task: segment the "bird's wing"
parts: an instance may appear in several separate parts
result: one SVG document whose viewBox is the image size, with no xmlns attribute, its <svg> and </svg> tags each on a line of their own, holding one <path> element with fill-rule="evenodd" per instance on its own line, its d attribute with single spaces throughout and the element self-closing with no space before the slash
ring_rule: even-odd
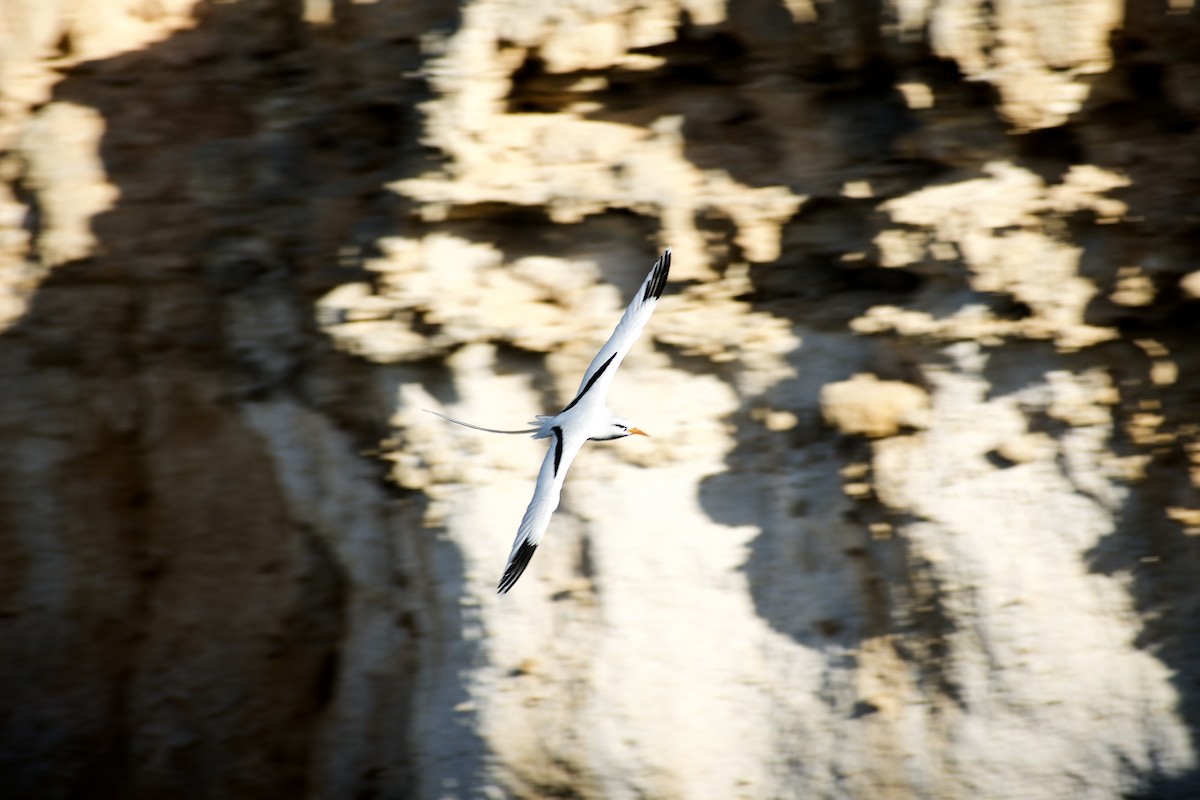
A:
<svg viewBox="0 0 1200 800">
<path fill-rule="evenodd" d="M 572 436 L 569 430 L 565 435 L 562 426 L 555 425 L 551 430 L 551 444 L 541 467 L 535 491 L 522 520 L 498 588 L 498 593 L 504 594 L 509 591 L 526 568 L 547 528 L 551 517 L 559 502 L 561 489 L 567 470 L 586 440 L 582 435 Z"/>
<path fill-rule="evenodd" d="M 630 303 L 610 338 L 596 355 L 585 373 L 576 396 L 562 411 L 567 411 L 586 398 L 590 401 L 603 400 L 606 396 L 613 377 L 622 360 L 639 337 L 665 288 L 670 267 L 672 251 L 668 248 L 654 264 L 646 278 Z"/>
</svg>

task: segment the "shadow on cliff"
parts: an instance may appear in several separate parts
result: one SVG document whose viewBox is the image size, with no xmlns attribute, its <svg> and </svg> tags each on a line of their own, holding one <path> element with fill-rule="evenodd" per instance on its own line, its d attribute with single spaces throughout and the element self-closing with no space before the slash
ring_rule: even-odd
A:
<svg viewBox="0 0 1200 800">
<path fill-rule="evenodd" d="M 1118 328 L 1121 341 L 1079 354 L 1056 354 L 1066 370 L 1096 365 L 1110 371 L 1121 392 L 1115 452 L 1149 458 L 1145 479 L 1131 485 L 1112 532 L 1087 557 L 1097 573 L 1130 575 L 1134 604 L 1145 623 L 1137 643 L 1167 666 L 1200 763 L 1200 537 L 1200 494 L 1196 474 L 1200 404 L 1195 382 L 1200 363 L 1195 351 L 1200 305 L 1178 285 L 1200 260 L 1194 232 L 1200 213 L 1200 122 L 1189 76 L 1195 72 L 1200 10 L 1169 11 L 1167 4 L 1146 0 L 1127 4 L 1125 24 L 1113 43 L 1117 58 L 1112 71 L 1098 78 L 1087 106 L 1062 127 L 1018 135 L 1004 132 L 986 95 L 974 94 L 963 111 L 983 119 L 958 143 L 979 161 L 1001 157 L 1034 171 L 1052 186 L 1074 165 L 1096 165 L 1129 177 L 1130 187 L 1111 193 L 1128 204 L 1127 223 L 1107 227 L 1086 214 L 1063 221 L 1084 252 L 1080 271 L 1101 290 L 1086 312 L 1087 323 Z M 861 639 L 890 632 L 924 650 L 925 677 L 951 697 L 955 690 L 937 670 L 937 655 L 952 622 L 938 611 L 938 594 L 899 539 L 867 534 L 906 522 L 890 518 L 877 504 L 847 499 L 842 471 L 864 475 L 871 458 L 866 445 L 824 431 L 817 416 L 819 387 L 861 370 L 920 384 L 920 378 L 887 343 L 835 339 L 857 312 L 880 302 L 897 305 L 946 275 L 881 273 L 838 262 L 846 252 L 871 253 L 869 216 L 876 202 L 825 196 L 807 204 L 785 228 L 782 258 L 752 269 L 754 307 L 790 320 L 803 342 L 785 358 L 797 375 L 760 395 L 745 397 L 732 422 L 738 427 L 738 445 L 726 460 L 726 471 L 704 481 L 699 494 L 705 511 L 718 523 L 759 528 L 744 566 L 756 610 L 772 628 L 813 649 L 853 648 Z M 652 49 L 668 61 L 662 72 L 680 78 L 676 105 L 683 120 L 686 153 L 696 164 L 725 171 L 750 186 L 773 185 L 806 172 L 794 159 L 819 157 L 822 142 L 797 157 L 804 136 L 782 143 L 764 122 L 763 103 L 737 93 L 746 87 L 744 42 L 719 33 L 702 64 L 703 47 L 682 41 Z M 895 147 L 907 137 L 920 137 L 892 95 L 885 68 L 875 65 L 860 74 L 809 73 L 812 109 L 795 102 L 796 129 L 854 130 L 846 160 L 793 190 L 820 195 L 856 176 L 898 193 L 937 180 L 945 167 L 896 157 Z M 1131 799 L 1178 800 L 1200 796 L 1200 770 L 1170 776 L 1168 764 L 1152 764 Z M 1109 298 L 1119 282 L 1119 268 L 1144 264 L 1156 298 L 1150 305 L 1116 305 Z M 1000 393 L 1045 377 L 1021 365 L 1014 374 L 994 365 L 986 373 Z M 738 259 L 727 220 L 697 220 L 716 250 Z M 685 78 L 730 88 L 724 103 L 681 88 Z M 1178 375 L 1170 389 L 1157 384 L 1151 374 L 1155 359 L 1174 361 Z M 965 290 L 944 292 L 939 317 L 981 297 Z M 763 421 L 766 408 L 795 412 L 795 426 L 771 431 Z M 1029 310 L 996 298 L 982 298 L 1001 316 L 1020 318 Z M 947 66 L 933 61 L 923 67 L 934 79 L 942 105 Z M 1155 432 L 1133 433 L 1147 413 L 1163 416 Z M 624 117 L 605 104 L 605 118 L 633 117 L 644 104 L 630 102 Z M 1011 345 L 1013 365 L 1029 350 L 1052 345 Z M 930 608 L 925 619 L 904 619 L 903 608 Z M 945 132 L 932 131 L 933 149 L 946 145 Z M 613 91 L 635 97 L 639 89 L 631 82 Z M 956 181 L 969 165 L 955 164 Z M 955 150 L 940 150 L 953 164 Z"/>
<path fill-rule="evenodd" d="M 451 547 L 423 544 L 421 499 L 391 489 L 380 461 L 360 458 L 360 475 L 393 509 L 378 514 L 414 527 L 387 541 L 388 522 L 365 523 L 383 539 L 364 546 L 393 555 L 375 585 L 362 586 L 333 543 L 290 503 L 283 482 L 313 454 L 277 452 L 247 420 L 249 408 L 299 408 L 297 419 L 320 418 L 362 451 L 385 439 L 399 381 L 415 379 L 402 369 L 378 370 L 336 351 L 315 326 L 314 301 L 335 285 L 369 278 L 359 265 L 381 234 L 397 232 L 397 203 L 383 187 L 424 167 L 417 104 L 427 96 L 421 38 L 458 26 L 456 3 L 427 4 L 418 14 L 400 0 L 363 6 L 334 0 L 328 25 L 309 25 L 299 2 L 266 0 L 233 4 L 201 1 L 194 26 L 138 51 L 73 66 L 55 87 L 52 101 L 95 110 L 104 123 L 99 156 L 119 199 L 92 220 L 94 256 L 55 268 L 33 294 L 26 314 L 1 335 L 7 408 L 29 409 L 28 425 L 3 430 L 6 485 L 25 493 L 0 504 L 4 581 L 28 605 L 5 606 L 6 644 L 0 683 L 9 701 L 0 716 L 0 774 L 8 797 L 398 797 L 418 794 L 412 693 L 464 628 L 452 581 L 431 587 L 419 565 L 437 560 L 437 575 L 462 575 L 461 557 Z M 378 595 L 393 597 L 391 625 L 373 632 L 374 647 L 392 646 L 396 656 L 383 674 L 355 673 L 345 659 L 352 609 Z M 469 726 L 456 726 L 461 773 L 482 768 L 483 746 Z M 348 524 L 366 512 L 332 492 L 311 502 Z M 462 685 L 447 692 L 445 718 L 461 721 Z M 29 221 L 35 239 L 46 210 L 35 207 Z M 39 186 L 25 186 L 25 198 L 37 202 Z"/>
<path fill-rule="evenodd" d="M 945 637 L 952 631 L 949 617 L 942 611 L 933 571 L 914 559 L 902 536 L 893 534 L 907 522 L 869 496 L 857 495 L 852 487 L 870 482 L 871 444 L 865 439 L 839 434 L 823 421 L 820 396 L 823 387 L 865 373 L 916 384 L 922 383 L 917 352 L 885 338 L 856 336 L 846 331 L 848 322 L 876 304 L 906 305 L 925 281 L 902 270 L 847 269 L 836 264 L 834 249 L 865 246 L 869 231 L 840 205 L 817 205 L 809 221 L 785 227 L 783 252 L 778 262 L 751 267 L 752 292 L 744 298 L 758 311 L 787 321 L 799 344 L 782 356 L 793 375 L 759 394 L 744 396 L 730 421 L 737 427 L 737 444 L 725 460 L 726 469 L 701 481 L 699 501 L 710 518 L 725 525 L 758 528 L 742 567 L 756 612 L 771 628 L 807 648 L 826 654 L 831 669 L 852 669 L 863 641 L 879 637 L 915 665 L 928 691 L 954 699 L 959 693 L 941 663 Z M 710 372 L 714 366 L 706 360 L 688 359 L 665 348 L 681 368 Z M 710 229 L 724 244 L 731 260 L 744 258 L 732 241 L 732 230 Z M 718 368 L 732 387 L 739 384 L 735 363 Z M 852 712 L 861 717 L 877 710 L 862 701 Z M 826 223 L 819 241 L 812 237 L 812 220 Z"/>
<path fill-rule="evenodd" d="M 674 40 L 644 50 L 659 66 L 605 73 L 605 89 L 586 98 L 601 100 L 589 117 L 650 128 L 666 117 L 678 117 L 684 157 L 699 169 L 721 172 L 750 189 L 785 185 L 805 200 L 796 216 L 783 225 L 780 256 L 770 263 L 750 263 L 751 290 L 742 298 L 756 310 L 787 321 L 801 342 L 782 357 L 794 375 L 760 394 L 744 395 L 731 420 L 739 434 L 722 472 L 702 481 L 698 500 L 711 519 L 726 525 L 758 528 L 742 567 L 756 612 L 772 629 L 828 657 L 831 668 L 850 668 L 863 640 L 884 637 L 915 664 L 931 692 L 954 698 L 958 693 L 940 663 L 951 620 L 942 612 L 933 570 L 915 561 L 902 537 L 890 533 L 905 523 L 872 499 L 850 496 L 849 486 L 869 479 L 870 443 L 834 432 L 820 418 L 821 387 L 867 371 L 886 379 L 922 383 L 914 354 L 895 342 L 849 335 L 847 324 L 876 305 L 908 305 L 915 295 L 948 277 L 875 264 L 876 208 L 884 199 L 923 187 L 952 171 L 960 178 L 980 165 L 965 157 L 951 168 L 909 140 L 919 134 L 918 123 L 898 89 L 897 65 L 879 37 L 881 6 L 871 3 L 819 7 L 814 23 L 795 22 L 785 3 L 765 2 L 730 9 L 730 19 L 720 26 L 697 25 L 685 13 Z M 1001 137 L 1001 129 L 987 94 L 976 89 L 945 91 L 958 77 L 951 66 L 915 46 L 905 53 L 907 76 L 925 75 L 938 87 L 939 101 L 979 112 L 984 122 L 955 130 L 967 141 L 945 145 L 966 151 Z M 550 113 L 582 99 L 572 92 L 586 74 L 549 75 L 534 53 L 514 79 L 511 110 Z M 737 224 L 711 210 L 694 220 L 716 269 L 749 260 L 738 244 Z M 722 371 L 728 385 L 738 387 L 736 364 L 718 365 L 661 347 L 682 370 Z M 979 297 L 955 286 L 933 292 L 948 312 Z M 849 197 L 843 188 L 853 182 L 868 188 Z M 775 411 L 795 417 L 781 425 Z M 864 704 L 854 714 L 873 713 Z"/>
<path fill-rule="evenodd" d="M 1200 359 L 1194 346 L 1200 333 L 1200 303 L 1181 287 L 1181 280 L 1200 263 L 1200 247 L 1194 234 L 1200 215 L 1200 111 L 1191 77 L 1200 67 L 1200 7 L 1174 9 L 1155 0 L 1138 0 L 1125 4 L 1123 26 L 1113 37 L 1114 66 L 1099 79 L 1086 106 L 1068 123 L 1082 160 L 1128 177 L 1129 185 L 1111 193 L 1127 204 L 1126 222 L 1093 228 L 1086 237 L 1081 270 L 1100 290 L 1087 309 L 1086 322 L 1119 330 L 1119 341 L 1111 346 L 1112 379 L 1121 396 L 1114 410 L 1114 452 L 1147 460 L 1142 478 L 1130 483 L 1112 532 L 1089 553 L 1090 568 L 1102 574 L 1127 576 L 1135 606 L 1145 625 L 1135 643 L 1167 666 L 1179 700 L 1176 710 L 1190 731 L 1196 764 L 1200 764 L 1200 582 L 1200 474 L 1197 470 L 1197 433 L 1200 429 Z M 1154 777 L 1145 788 L 1128 796 L 1140 800 L 1184 800 L 1200 796 L 1199 766 L 1183 774 Z M 1152 297 L 1151 302 L 1116 303 L 1131 264 L 1140 270 Z"/>
</svg>

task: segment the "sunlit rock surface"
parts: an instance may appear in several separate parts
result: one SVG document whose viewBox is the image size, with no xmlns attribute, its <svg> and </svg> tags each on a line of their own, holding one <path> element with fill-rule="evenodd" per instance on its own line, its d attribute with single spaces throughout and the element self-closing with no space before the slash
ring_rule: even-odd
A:
<svg viewBox="0 0 1200 800">
<path fill-rule="evenodd" d="M 0 773 L 4 797 L 341 798 L 1194 798 L 1200 795 L 1200 398 L 1195 383 L 1200 314 L 1200 15 L 1193 2 L 578 2 L 54 2 L 8 0 L 0 22 Z M 422 408 L 506 429 L 563 406 L 662 246 L 676 251 L 669 289 L 608 398 L 653 438 L 589 445 L 574 465 L 546 541 L 511 595 L 494 590 L 546 445 L 452 426 Z"/>
</svg>

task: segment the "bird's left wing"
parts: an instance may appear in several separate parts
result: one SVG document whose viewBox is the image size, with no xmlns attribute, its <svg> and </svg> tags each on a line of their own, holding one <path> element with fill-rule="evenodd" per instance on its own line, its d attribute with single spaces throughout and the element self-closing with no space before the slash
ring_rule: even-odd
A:
<svg viewBox="0 0 1200 800">
<path fill-rule="evenodd" d="M 535 491 L 524 515 L 498 587 L 498 593 L 502 594 L 508 592 L 522 574 L 531 559 L 547 528 L 551 517 L 559 502 L 561 490 L 566 473 L 585 441 L 585 437 L 565 434 L 562 427 L 556 425 L 551 430 L 551 444 L 541 467 Z"/>
<path fill-rule="evenodd" d="M 609 339 L 594 358 L 585 373 L 576 396 L 563 410 L 568 410 L 586 399 L 589 403 L 606 398 L 613 377 L 622 360 L 641 334 L 665 288 L 671 262 L 672 252 L 668 247 L 654 264 Z"/>
</svg>

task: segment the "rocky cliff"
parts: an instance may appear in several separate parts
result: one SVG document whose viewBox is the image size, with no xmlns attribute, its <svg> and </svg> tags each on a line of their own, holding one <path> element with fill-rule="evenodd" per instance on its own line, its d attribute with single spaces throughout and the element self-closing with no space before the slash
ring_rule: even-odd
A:
<svg viewBox="0 0 1200 800">
<path fill-rule="evenodd" d="M 5 0 L 0 7 L 0 776 L 6 797 L 267 798 L 1194 798 L 1200 795 L 1200 252 L 1200 15 L 1192 0 L 600 1 L 198 0 Z M 668 293 L 616 381 L 609 403 L 654 438 L 590 445 L 575 464 L 545 545 L 510 596 L 493 594 L 545 444 L 448 426 L 422 407 L 505 428 L 562 407 L 661 246 L 676 255 Z"/>
</svg>

